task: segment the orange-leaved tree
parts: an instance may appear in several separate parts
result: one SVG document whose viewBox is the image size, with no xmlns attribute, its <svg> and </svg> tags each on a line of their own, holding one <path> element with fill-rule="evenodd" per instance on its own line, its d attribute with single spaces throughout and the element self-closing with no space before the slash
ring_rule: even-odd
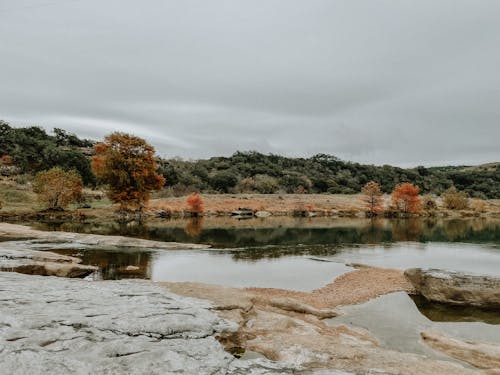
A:
<svg viewBox="0 0 500 375">
<path fill-rule="evenodd" d="M 38 173 L 33 182 L 33 191 L 38 195 L 38 199 L 50 209 L 53 210 L 61 210 L 68 206 L 71 203 L 76 202 L 82 197 L 82 178 L 75 170 L 65 171 L 57 166 L 52 169 Z"/>
<path fill-rule="evenodd" d="M 188 204 L 189 208 L 189 212 L 190 212 L 192 216 L 197 216 L 203 212 L 203 207 L 204 203 L 202 197 L 197 193 L 192 193 L 187 197 L 186 202 Z"/>
<path fill-rule="evenodd" d="M 384 201 L 382 196 L 383 194 L 380 188 L 379 184 L 374 181 L 369 181 L 371 182 L 366 183 L 362 189 L 363 199 L 368 210 L 368 214 L 371 216 L 374 216 L 383 211 L 383 205 Z"/>
<path fill-rule="evenodd" d="M 107 185 L 107 195 L 112 202 L 120 204 L 120 210 L 137 210 L 142 211 L 149 200 L 151 191 L 160 189 L 165 183 L 165 178 L 157 173 L 157 166 L 154 155 L 155 149 L 141 138 L 120 132 L 114 132 L 104 138 L 104 141 L 95 145 L 95 156 L 93 156 L 91 164 L 93 172 L 99 181 Z"/>
<path fill-rule="evenodd" d="M 392 193 L 392 202 L 398 211 L 404 213 L 418 213 L 420 209 L 421 205 L 419 194 L 419 187 L 414 185 L 410 183 L 399 183 L 395 188 Z"/>
</svg>

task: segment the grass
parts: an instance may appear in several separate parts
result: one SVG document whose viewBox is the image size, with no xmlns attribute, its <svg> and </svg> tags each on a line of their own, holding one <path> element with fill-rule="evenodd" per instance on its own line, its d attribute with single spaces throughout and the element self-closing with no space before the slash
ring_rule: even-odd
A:
<svg viewBox="0 0 500 375">
<path fill-rule="evenodd" d="M 2 180 L 0 183 L 0 200 L 2 203 L 2 211 L 17 212 L 23 212 L 36 210 L 40 209 L 40 206 L 35 195 L 31 190 L 28 185 L 19 185 L 11 181 L 6 181 Z"/>
</svg>

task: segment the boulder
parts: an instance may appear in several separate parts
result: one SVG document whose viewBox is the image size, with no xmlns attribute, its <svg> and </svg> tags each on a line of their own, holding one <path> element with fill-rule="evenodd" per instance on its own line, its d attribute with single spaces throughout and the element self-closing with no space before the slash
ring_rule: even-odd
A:
<svg viewBox="0 0 500 375">
<path fill-rule="evenodd" d="M 462 272 L 431 269 L 426 269 L 414 268 L 405 271 L 405 275 L 413 285 L 418 293 L 430 301 L 454 305 L 478 307 L 484 309 L 500 309 L 500 278 L 491 276 L 467 274 Z"/>
</svg>

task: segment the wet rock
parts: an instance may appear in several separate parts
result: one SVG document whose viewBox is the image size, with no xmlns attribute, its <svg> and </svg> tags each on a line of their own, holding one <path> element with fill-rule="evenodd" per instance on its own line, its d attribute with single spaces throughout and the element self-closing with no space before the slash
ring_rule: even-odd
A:
<svg viewBox="0 0 500 375">
<path fill-rule="evenodd" d="M 9 243 L 0 243 L 0 271 L 5 271 L 16 272 L 33 275 L 51 276 L 68 277 L 72 278 L 77 277 L 84 277 L 96 271 L 97 267 L 79 264 L 81 260 L 77 258 L 56 254 L 54 253 L 29 249 L 19 249 L 9 246 Z"/>
<path fill-rule="evenodd" d="M 431 269 L 425 270 L 419 268 L 411 269 L 405 271 L 405 276 L 411 281 L 417 292 L 430 301 L 465 306 L 472 306 L 487 309 L 500 309 L 500 278 L 489 276 L 467 274 L 460 272 Z"/>
<path fill-rule="evenodd" d="M 156 241 L 120 236 L 113 236 L 89 234 L 62 232 L 51 232 L 35 230 L 27 226 L 5 223 L 0 223 L 0 237 L 23 239 L 36 239 L 48 242 L 64 242 L 73 244 L 73 246 L 79 245 L 88 246 L 104 246 L 127 247 L 132 247 L 136 249 L 168 249 L 172 250 L 195 249 L 203 249 L 211 247 L 207 245 Z"/>
<path fill-rule="evenodd" d="M 178 293 L 192 297 L 206 298 L 214 302 L 218 314 L 225 319 L 232 321 L 238 326 L 238 330 L 218 335 L 219 341 L 229 350 L 240 351 L 244 350 L 259 354 L 284 366 L 280 371 L 284 374 L 337 374 L 339 370 L 361 374 L 434 375 L 438 374 L 463 375 L 479 374 L 478 370 L 468 369 L 457 363 L 431 359 L 425 356 L 385 349 L 380 347 L 377 339 L 366 330 L 356 327 L 348 327 L 344 325 L 331 325 L 316 315 L 297 311 L 297 307 L 303 310 L 303 306 L 290 299 L 265 298 L 255 294 L 256 290 L 230 288 L 198 283 L 162 283 L 168 288 Z M 253 374 L 271 374 L 263 368 Z M 239 370 L 238 374 L 250 374 L 253 372 Z"/>
<path fill-rule="evenodd" d="M 265 211 L 257 211 L 256 213 L 255 211 L 255 216 L 259 218 L 265 218 L 271 216 L 272 216 L 271 212 Z"/>
</svg>

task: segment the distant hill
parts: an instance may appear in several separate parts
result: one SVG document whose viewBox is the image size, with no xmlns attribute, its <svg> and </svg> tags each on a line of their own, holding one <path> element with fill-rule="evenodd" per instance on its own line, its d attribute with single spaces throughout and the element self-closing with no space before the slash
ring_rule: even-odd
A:
<svg viewBox="0 0 500 375">
<path fill-rule="evenodd" d="M 290 158 L 277 155 L 249 151 L 236 153 L 228 157 L 214 157 L 205 160 L 187 161 L 179 159 L 168 159 L 158 158 L 159 170 L 167 180 L 166 185 L 176 195 L 184 194 L 192 191 L 231 193 L 250 192 L 265 193 L 340 193 L 347 194 L 358 193 L 366 182 L 373 180 L 378 182 L 385 193 L 390 193 L 399 182 L 410 182 L 419 186 L 422 192 L 438 194 L 453 186 L 468 193 L 471 197 L 500 199 L 500 163 L 496 162 L 474 166 L 454 166 L 401 168 L 388 165 L 380 166 L 368 165 L 344 161 L 332 155 L 320 154 L 307 158 Z M 95 185 L 95 179 L 90 168 L 90 158 L 95 141 L 84 139 L 60 129 L 54 129 L 53 135 L 47 134 L 42 128 L 36 127 L 14 128 L 4 121 L 0 121 L 0 158 L 8 156 L 5 160 L 11 160 L 20 173 L 32 174 L 56 166 L 66 169 L 76 169 L 81 175 L 86 185 Z"/>
<path fill-rule="evenodd" d="M 384 192 L 390 193 L 399 182 L 410 182 L 419 186 L 422 192 L 439 194 L 453 186 L 468 193 L 471 197 L 500 199 L 500 163 L 491 163 L 476 167 L 460 166 L 401 168 L 387 165 L 381 166 L 368 165 L 344 161 L 330 155 L 320 154 L 307 158 L 290 158 L 271 154 L 267 155 L 253 151 L 248 152 L 237 152 L 229 157 L 215 157 L 205 160 L 192 161 L 174 160 L 160 160 L 160 169 L 167 180 L 167 185 L 180 193 L 191 190 L 212 192 L 309 193 L 358 193 L 366 182 L 373 180 L 380 184 Z"/>
<path fill-rule="evenodd" d="M 92 149 L 94 142 L 89 140 L 80 139 L 75 135 L 67 132 L 61 129 L 54 128 L 54 135 L 47 134 L 45 130 L 39 127 L 12 128 L 8 123 L 0 120 L 0 157 L 8 156 L 17 168 L 20 173 L 33 174 L 37 172 L 59 166 L 65 169 L 76 169 L 80 174 L 85 184 L 89 185 L 95 183 L 95 178 L 92 173 L 90 168 L 89 155 Z"/>
</svg>

